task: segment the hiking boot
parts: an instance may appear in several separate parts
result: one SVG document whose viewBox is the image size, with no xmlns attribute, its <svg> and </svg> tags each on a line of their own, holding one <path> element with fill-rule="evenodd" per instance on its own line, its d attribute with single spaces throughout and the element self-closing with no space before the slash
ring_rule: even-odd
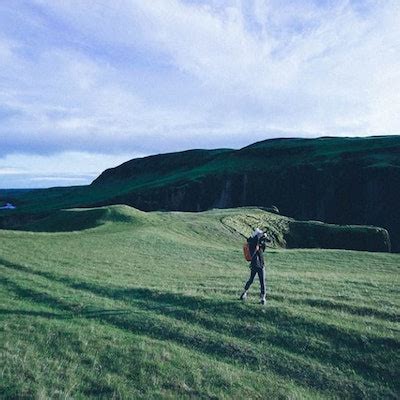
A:
<svg viewBox="0 0 400 400">
<path fill-rule="evenodd" d="M 240 297 L 240 301 L 241 300 L 245 301 L 247 298 L 247 293 L 245 290 Z"/>
</svg>

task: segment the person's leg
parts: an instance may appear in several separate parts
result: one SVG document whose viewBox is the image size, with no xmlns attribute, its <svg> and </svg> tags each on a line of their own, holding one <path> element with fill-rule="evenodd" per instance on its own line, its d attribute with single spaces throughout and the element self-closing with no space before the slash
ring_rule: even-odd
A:
<svg viewBox="0 0 400 400">
<path fill-rule="evenodd" d="M 250 287 L 254 280 L 254 278 L 257 272 L 255 271 L 257 270 L 252 269 L 251 272 L 250 277 L 246 284 L 245 285 L 245 291 L 247 291 Z"/>
<path fill-rule="evenodd" d="M 260 283 L 260 300 L 263 305 L 265 302 L 265 296 L 266 292 L 265 283 L 265 269 L 263 268 L 264 269 L 260 269 L 257 271 Z"/>
<path fill-rule="evenodd" d="M 252 269 L 251 270 L 251 271 L 249 279 L 246 283 L 245 286 L 244 291 L 240 297 L 241 300 L 245 300 L 247 297 L 247 292 L 254 280 L 255 274 L 256 276 L 256 271 Z"/>
</svg>

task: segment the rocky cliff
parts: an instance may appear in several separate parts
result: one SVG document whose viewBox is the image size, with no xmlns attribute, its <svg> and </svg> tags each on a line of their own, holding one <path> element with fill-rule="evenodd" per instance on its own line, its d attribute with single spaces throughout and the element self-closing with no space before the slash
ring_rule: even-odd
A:
<svg viewBox="0 0 400 400">
<path fill-rule="evenodd" d="M 93 182 L 92 187 L 120 187 L 124 184 L 124 189 L 98 204 L 112 204 L 123 203 L 145 210 L 167 210 L 200 211 L 216 207 L 221 208 L 244 206 L 264 206 L 276 205 L 282 214 L 301 220 L 316 220 L 338 224 L 353 224 L 381 226 L 390 232 L 393 251 L 400 251 L 400 215 L 397 204 L 400 197 L 400 135 L 386 137 L 297 139 L 279 139 L 263 141 L 239 150 L 193 151 L 154 156 L 130 161 L 118 167 L 106 171 Z"/>
</svg>

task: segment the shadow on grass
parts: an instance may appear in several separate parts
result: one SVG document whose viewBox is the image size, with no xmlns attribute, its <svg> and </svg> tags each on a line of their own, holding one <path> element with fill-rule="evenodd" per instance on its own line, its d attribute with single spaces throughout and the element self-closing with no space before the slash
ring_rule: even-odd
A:
<svg viewBox="0 0 400 400">
<path fill-rule="evenodd" d="M 394 339 L 369 336 L 363 337 L 335 326 L 324 323 L 315 323 L 284 309 L 276 307 L 268 307 L 266 313 L 262 314 L 259 307 L 246 306 L 238 302 L 217 300 L 138 288 L 119 288 L 103 286 L 93 283 L 78 281 L 67 276 L 60 277 L 49 272 L 39 271 L 0 259 L 0 264 L 12 269 L 44 277 L 74 289 L 86 291 L 101 297 L 117 300 L 122 300 L 142 311 L 138 313 L 124 310 L 82 310 L 80 305 L 56 298 L 48 294 L 25 288 L 6 278 L 5 283 L 7 287 L 21 297 L 61 310 L 76 317 L 95 318 L 119 328 L 160 340 L 169 340 L 206 354 L 234 364 L 240 362 L 255 370 L 270 370 L 301 385 L 318 389 L 338 392 L 343 385 L 355 396 L 364 397 L 365 391 L 377 389 L 367 381 L 373 381 L 380 384 L 384 382 L 397 391 L 395 364 L 391 365 L 387 363 L 389 354 L 399 348 L 400 342 Z M 355 371 L 367 380 L 363 382 L 352 380 L 344 374 L 349 371 Z M 383 394 L 390 397 L 393 393 L 389 388 L 380 387 L 381 392 L 374 392 L 378 397 Z M 201 330 L 185 330 L 185 323 L 207 330 L 211 334 L 206 334 Z M 181 323 L 173 324 L 164 317 L 172 318 Z M 230 319 L 237 323 L 229 325 L 223 318 Z M 240 342 L 230 339 L 228 335 L 238 338 Z M 315 365 L 314 359 L 320 363 L 321 367 Z M 328 340 L 329 345 L 320 345 Z"/>
<path fill-rule="evenodd" d="M 17 310 L 11 309 L 13 310 L 7 309 L 0 309 L 0 315 L 14 315 L 31 316 L 35 317 L 56 318 L 63 318 L 63 314 L 51 312 L 42 311 L 24 310 Z"/>
<path fill-rule="evenodd" d="M 356 315 L 361 316 L 365 316 L 377 318 L 392 322 L 400 322 L 400 315 L 396 315 L 392 313 L 387 312 L 378 310 L 372 307 L 362 306 L 355 306 L 342 302 L 337 301 L 333 301 L 329 299 L 314 298 L 305 298 L 307 299 L 290 297 L 274 293 L 271 297 L 276 300 L 282 301 L 286 301 L 293 304 L 306 305 L 310 306 L 329 310 L 342 311 L 347 313 Z"/>
<path fill-rule="evenodd" d="M 0 258 L 0 265 L 16 270 L 25 272 L 46 278 L 66 285 L 74 289 L 90 291 L 95 294 L 114 299 L 121 299 L 125 300 L 129 298 L 138 299 L 155 295 L 162 298 L 162 294 L 146 289 L 135 288 L 131 289 L 115 288 L 102 286 L 94 283 L 85 282 L 66 276 L 62 276 L 49 272 L 37 270 L 27 266 L 16 264 Z M 392 322 L 400 322 L 400 316 L 392 313 L 361 305 L 355 306 L 349 304 L 328 299 L 296 298 L 275 293 L 269 298 L 279 301 L 285 301 L 289 303 L 334 310 L 341 311 L 360 316 L 366 316 L 381 319 Z M 183 306 L 187 307 L 187 298 L 197 299 L 200 297 L 188 296 L 184 296 L 180 294 L 175 297 L 174 301 L 179 303 Z M 224 312 L 221 301 L 218 300 L 217 304 L 218 310 L 214 310 L 220 314 Z M 174 293 L 166 292 L 165 296 L 174 296 Z M 259 314 L 257 311 L 254 317 L 259 319 Z M 128 291 L 135 291 L 136 295 Z M 232 302 L 226 302 L 230 306 Z M 212 301 L 210 305 L 216 303 Z M 246 316 L 251 316 L 251 313 Z"/>
<path fill-rule="evenodd" d="M 78 316 L 82 316 L 88 318 L 95 318 L 104 316 L 124 314 L 130 313 L 130 310 L 118 309 L 92 309 L 82 308 L 81 304 L 68 302 L 42 292 L 21 286 L 8 278 L 2 278 L 1 284 L 21 298 L 33 300 L 36 303 L 64 311 L 64 313 L 56 313 L 43 311 L 25 310 L 18 310 L 0 309 L 0 314 L 7 315 L 15 314 L 13 315 L 39 316 L 49 318 L 66 319 Z"/>
</svg>

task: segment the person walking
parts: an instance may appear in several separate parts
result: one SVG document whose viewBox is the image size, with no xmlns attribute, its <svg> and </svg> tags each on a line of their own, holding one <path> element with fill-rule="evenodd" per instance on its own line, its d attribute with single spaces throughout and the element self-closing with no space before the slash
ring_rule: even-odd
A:
<svg viewBox="0 0 400 400">
<path fill-rule="evenodd" d="M 248 291 L 253 282 L 256 275 L 258 275 L 259 280 L 260 284 L 260 303 L 264 305 L 266 301 L 265 272 L 264 253 L 266 246 L 266 236 L 264 232 L 260 229 L 256 228 L 251 235 L 247 240 L 251 257 L 250 268 L 250 276 L 248 280 L 245 285 L 244 290 L 240 297 L 241 300 L 246 300 L 248 295 Z"/>
</svg>

